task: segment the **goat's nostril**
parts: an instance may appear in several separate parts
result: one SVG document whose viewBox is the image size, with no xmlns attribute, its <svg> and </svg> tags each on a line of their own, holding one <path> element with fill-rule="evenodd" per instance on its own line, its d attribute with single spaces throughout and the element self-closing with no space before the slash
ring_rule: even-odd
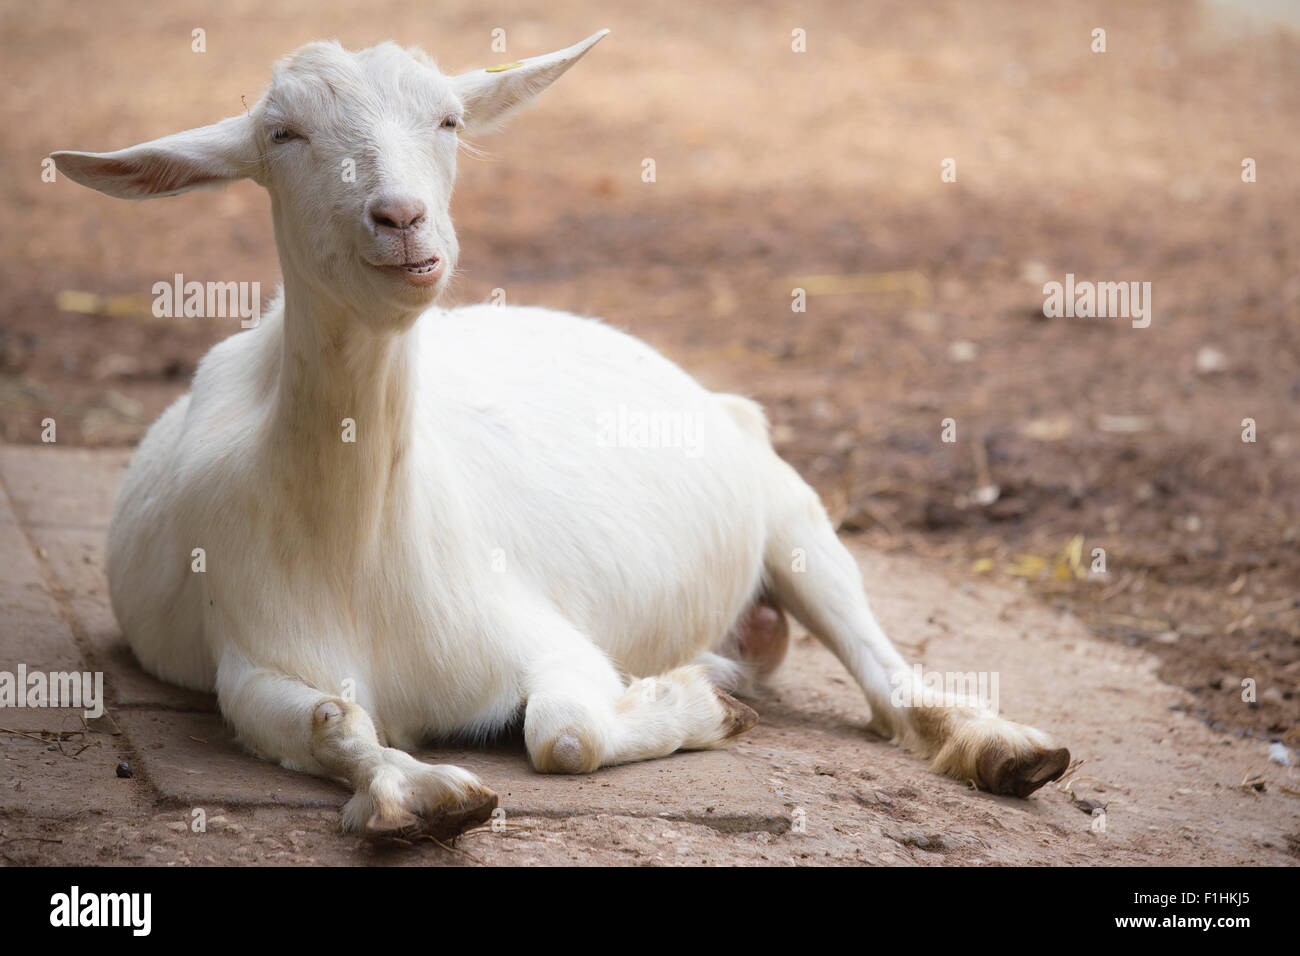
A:
<svg viewBox="0 0 1300 956">
<path fill-rule="evenodd" d="M 424 220 L 426 213 L 426 206 L 418 200 L 393 198 L 383 198 L 370 204 L 370 218 L 375 228 L 385 228 L 403 231 L 417 226 Z"/>
</svg>

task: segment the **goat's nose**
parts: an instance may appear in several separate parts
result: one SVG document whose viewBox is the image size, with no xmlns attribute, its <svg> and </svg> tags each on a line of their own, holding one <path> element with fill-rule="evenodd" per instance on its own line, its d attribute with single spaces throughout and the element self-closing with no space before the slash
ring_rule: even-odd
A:
<svg viewBox="0 0 1300 956">
<path fill-rule="evenodd" d="M 426 207 L 424 203 L 415 198 L 389 195 L 381 195 L 370 202 L 369 213 L 371 222 L 376 229 L 383 228 L 398 230 L 408 230 L 419 224 L 426 216 Z"/>
</svg>

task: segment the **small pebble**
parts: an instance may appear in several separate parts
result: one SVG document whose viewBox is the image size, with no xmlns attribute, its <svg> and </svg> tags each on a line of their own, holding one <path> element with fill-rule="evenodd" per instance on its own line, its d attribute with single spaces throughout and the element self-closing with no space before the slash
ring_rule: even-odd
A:
<svg viewBox="0 0 1300 956">
<path fill-rule="evenodd" d="M 1198 350 L 1196 357 L 1196 369 L 1199 374 L 1210 375 L 1224 371 L 1228 366 L 1228 362 L 1224 353 L 1214 347 L 1204 346 Z"/>
<path fill-rule="evenodd" d="M 129 778 L 133 777 L 133 772 L 128 762 L 120 762 L 116 768 L 116 775 L 120 778 Z"/>
</svg>

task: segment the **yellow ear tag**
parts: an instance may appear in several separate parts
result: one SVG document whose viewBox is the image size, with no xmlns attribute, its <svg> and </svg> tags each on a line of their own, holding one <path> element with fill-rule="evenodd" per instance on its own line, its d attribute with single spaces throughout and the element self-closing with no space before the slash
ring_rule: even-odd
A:
<svg viewBox="0 0 1300 956">
<path fill-rule="evenodd" d="M 493 67 L 485 68 L 485 72 L 500 72 L 519 67 L 524 64 L 520 61 L 511 62 L 502 64 Z"/>
</svg>

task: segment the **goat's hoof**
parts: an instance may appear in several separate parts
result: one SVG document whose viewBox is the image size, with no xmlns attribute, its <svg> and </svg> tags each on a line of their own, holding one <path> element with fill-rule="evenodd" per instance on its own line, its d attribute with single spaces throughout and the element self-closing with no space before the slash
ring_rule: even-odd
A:
<svg viewBox="0 0 1300 956">
<path fill-rule="evenodd" d="M 342 820 L 344 831 L 361 832 L 372 837 L 412 838 L 427 836 L 441 841 L 451 839 L 468 829 L 488 820 L 498 803 L 497 795 L 470 772 L 455 766 L 426 764 L 401 751 L 390 748 L 380 751 L 380 759 L 370 775 L 343 808 Z"/>
<path fill-rule="evenodd" d="M 1000 744 L 986 748 L 980 756 L 977 763 L 979 782 L 993 794 L 1008 795 L 1024 798 L 1046 784 L 1061 777 L 1069 765 L 1071 757 L 1067 748 L 1040 750 L 1018 757 L 1006 746 Z"/>
<path fill-rule="evenodd" d="M 713 688 L 723 709 L 723 717 L 722 721 L 723 739 L 727 739 L 738 735 L 750 729 L 758 723 L 759 717 L 756 711 L 725 692 Z"/>
<path fill-rule="evenodd" d="M 466 831 L 487 822 L 498 805 L 498 795 L 486 787 L 464 803 L 425 811 L 418 815 L 402 808 L 373 814 L 366 823 L 364 832 L 369 837 L 376 839 L 392 838 L 409 840 L 424 836 L 443 842 L 453 840 Z"/>
</svg>

